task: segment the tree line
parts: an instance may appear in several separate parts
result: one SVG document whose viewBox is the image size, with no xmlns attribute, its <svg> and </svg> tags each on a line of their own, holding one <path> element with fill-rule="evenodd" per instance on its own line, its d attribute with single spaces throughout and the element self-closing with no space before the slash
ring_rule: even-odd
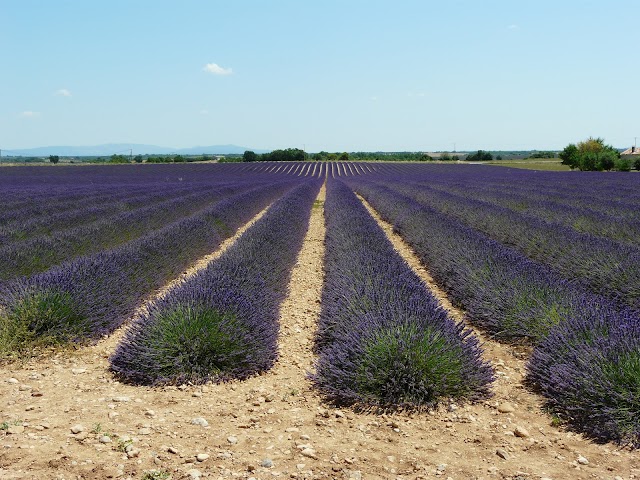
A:
<svg viewBox="0 0 640 480">
<path fill-rule="evenodd" d="M 613 170 L 624 171 L 629 171 L 633 168 L 640 171 L 640 159 L 637 159 L 633 162 L 626 158 L 621 158 L 620 152 L 610 145 L 605 144 L 604 139 L 591 137 L 576 144 L 570 143 L 559 155 L 563 165 L 569 166 L 571 170 L 578 169 L 582 171 L 609 171 Z"/>
</svg>

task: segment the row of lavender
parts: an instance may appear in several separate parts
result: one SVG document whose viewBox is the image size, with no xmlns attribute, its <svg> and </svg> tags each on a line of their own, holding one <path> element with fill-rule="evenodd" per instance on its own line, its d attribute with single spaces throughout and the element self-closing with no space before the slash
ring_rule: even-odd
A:
<svg viewBox="0 0 640 480">
<path fill-rule="evenodd" d="M 188 216 L 180 218 L 156 230 L 152 230 L 137 239 L 116 248 L 77 258 L 30 277 L 21 277 L 5 283 L 0 291 L 0 345 L 4 354 L 16 353 L 36 345 L 47 345 L 70 341 L 83 342 L 111 332 L 133 313 L 147 295 L 164 284 L 201 256 L 215 249 L 222 240 L 232 235 L 239 227 L 292 187 L 291 181 L 275 181 L 270 184 L 240 189 L 240 193 L 229 192 L 226 198 Z"/>
<path fill-rule="evenodd" d="M 122 380 L 137 384 L 157 385 L 162 384 L 199 383 L 237 378 L 242 379 L 271 368 L 277 359 L 278 318 L 280 306 L 286 295 L 289 278 L 307 229 L 312 206 L 320 186 L 318 180 L 307 180 L 280 199 L 219 258 L 151 306 L 148 312 L 141 316 L 129 330 L 111 359 L 111 368 Z"/>
<path fill-rule="evenodd" d="M 618 302 L 640 310 L 640 245 L 631 245 L 577 231 L 561 224 L 545 221 L 530 215 L 518 213 L 504 207 L 469 198 L 465 198 L 443 191 L 437 191 L 422 185 L 408 185 L 394 180 L 383 183 L 391 188 L 412 198 L 425 205 L 436 209 L 505 244 L 512 246 L 531 259 L 547 265 L 564 278 L 581 283 L 584 287 Z"/>
<path fill-rule="evenodd" d="M 533 216 L 545 221 L 558 223 L 573 228 L 578 231 L 633 244 L 637 244 L 640 239 L 640 211 L 632 207 L 627 200 L 623 201 L 606 198 L 598 199 L 598 204 L 593 204 L 593 197 L 581 198 L 574 193 L 568 195 L 565 191 L 560 194 L 539 188 L 533 191 L 514 185 L 497 185 L 489 188 L 485 185 L 474 185 L 468 184 L 463 188 L 455 188 L 445 183 L 441 184 L 429 183 L 430 187 L 503 207 Z"/>
<path fill-rule="evenodd" d="M 3 203 L 4 211 L 0 213 L 0 245 L 5 245 L 11 242 L 20 241 L 44 234 L 50 234 L 54 232 L 92 222 L 106 216 L 133 210 L 145 205 L 210 188 L 210 186 L 189 186 L 174 188 L 151 188 L 144 186 L 134 189 L 110 188 L 107 193 L 86 192 L 82 195 L 77 195 L 71 200 L 62 200 L 62 195 L 54 196 L 49 192 L 50 197 L 46 199 L 33 199 L 18 207 Z"/>
<path fill-rule="evenodd" d="M 229 195 L 245 191 L 255 186 L 257 182 L 245 183 L 238 182 L 231 186 L 210 186 L 204 189 L 198 188 L 195 192 L 182 190 L 165 197 L 166 193 L 159 193 L 146 197 L 147 202 L 139 207 L 110 215 L 100 215 L 95 220 L 73 226 L 38 235 L 24 241 L 14 241 L 0 247 L 0 281 L 5 281 L 18 276 L 29 276 L 76 257 L 106 250 L 136 239 L 207 207 Z M 84 209 L 91 219 L 95 214 L 93 208 Z M 56 228 L 55 221 L 50 228 Z M 66 222 L 67 218 L 63 216 L 62 221 Z"/>
<path fill-rule="evenodd" d="M 492 239 L 456 219 L 380 183 L 357 179 L 350 184 L 377 209 L 411 245 L 437 281 L 447 291 L 454 303 L 466 310 L 470 320 L 498 337 L 503 339 L 528 338 L 537 346 L 528 366 L 529 380 L 541 390 L 556 413 L 578 429 L 598 439 L 614 440 L 640 447 L 640 406 L 637 395 L 640 385 L 640 331 L 637 315 L 564 279 L 547 266 L 530 260 L 518 251 Z"/>
<path fill-rule="evenodd" d="M 385 406 L 389 405 L 432 406 L 444 399 L 456 398 L 477 399 L 487 396 L 493 376 L 491 367 L 481 359 L 481 351 L 477 338 L 460 324 L 451 319 L 417 276 L 399 255 L 378 225 L 352 191 L 340 181 L 327 182 L 327 197 L 325 207 L 326 228 L 325 279 L 322 296 L 322 310 L 315 344 L 319 355 L 313 380 L 318 389 L 337 402 Z"/>
</svg>

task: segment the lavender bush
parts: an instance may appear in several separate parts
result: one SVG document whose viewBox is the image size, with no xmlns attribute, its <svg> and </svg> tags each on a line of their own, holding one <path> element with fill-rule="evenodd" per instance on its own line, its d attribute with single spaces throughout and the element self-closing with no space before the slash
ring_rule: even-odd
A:
<svg viewBox="0 0 640 480">
<path fill-rule="evenodd" d="M 554 329 L 535 349 L 527 365 L 528 379 L 546 398 L 550 409 L 572 428 L 599 441 L 613 441 L 636 448 L 640 447 L 640 323 L 636 317 L 626 312 L 620 312 L 602 309 L 597 319 L 578 317 L 568 319 Z"/>
<path fill-rule="evenodd" d="M 383 232 L 354 194 L 342 182 L 329 180 L 325 213 L 327 226 L 325 264 L 325 284 L 322 296 L 322 309 L 316 343 L 319 356 L 312 379 L 317 389 L 336 402 L 383 406 L 394 405 L 414 406 L 435 405 L 444 398 L 456 397 L 474 400 L 486 397 L 493 379 L 492 368 L 481 359 L 481 350 L 476 337 L 461 324 L 450 319 L 421 281 L 397 253 Z"/>
<path fill-rule="evenodd" d="M 20 276 L 29 276 L 76 257 L 112 248 L 143 236 L 191 214 L 231 194 L 247 190 L 251 185 L 240 184 L 235 187 L 211 188 L 170 199 L 102 219 L 98 221 L 59 232 L 50 236 L 44 235 L 22 242 L 15 242 L 0 248 L 0 282 Z"/>
<path fill-rule="evenodd" d="M 241 379 L 271 368 L 277 357 L 277 344 L 279 307 L 286 295 L 290 275 L 305 235 L 312 205 L 320 185 L 318 181 L 305 181 L 274 204 L 260 220 L 246 231 L 222 256 L 151 307 L 149 311 L 134 323 L 110 360 L 111 368 L 120 379 L 129 383 L 151 385 L 222 381 L 233 378 Z"/>
<path fill-rule="evenodd" d="M 242 225 L 291 187 L 291 183 L 275 182 L 271 185 L 257 188 L 228 198 L 190 217 L 183 219 L 118 248 L 79 258 L 37 275 L 10 282 L 0 290 L 0 354 L 7 355 L 26 351 L 33 343 L 46 344 L 73 341 L 81 342 L 98 338 L 113 331 L 130 315 L 146 296 L 176 276 L 194 261 L 217 247 L 223 239 L 229 237 Z"/>
</svg>

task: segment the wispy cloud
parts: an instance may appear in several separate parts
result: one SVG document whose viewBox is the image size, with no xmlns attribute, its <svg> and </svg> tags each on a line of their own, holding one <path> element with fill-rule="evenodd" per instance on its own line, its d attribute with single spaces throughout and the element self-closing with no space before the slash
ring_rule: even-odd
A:
<svg viewBox="0 0 640 480">
<path fill-rule="evenodd" d="M 201 115 L 208 115 L 209 113 L 210 112 L 206 109 L 202 109 L 200 112 Z"/>
<path fill-rule="evenodd" d="M 226 68 L 222 67 L 215 63 L 209 63 L 204 66 L 203 71 L 215 75 L 230 75 L 233 73 L 232 68 Z"/>
<path fill-rule="evenodd" d="M 67 97 L 71 97 L 72 95 L 71 93 L 68 89 L 64 88 L 56 91 L 55 94 L 57 96 Z"/>
<path fill-rule="evenodd" d="M 378 99 L 378 97 L 376 96 L 371 96 L 370 99 L 372 101 L 377 101 Z"/>
<path fill-rule="evenodd" d="M 33 111 L 27 110 L 29 111 L 25 111 L 21 112 L 19 116 L 22 118 L 36 118 L 41 116 L 41 113 L 39 112 Z"/>
<path fill-rule="evenodd" d="M 519 28 L 519 26 L 515 24 L 512 24 L 507 27 L 510 30 L 515 30 Z"/>
</svg>

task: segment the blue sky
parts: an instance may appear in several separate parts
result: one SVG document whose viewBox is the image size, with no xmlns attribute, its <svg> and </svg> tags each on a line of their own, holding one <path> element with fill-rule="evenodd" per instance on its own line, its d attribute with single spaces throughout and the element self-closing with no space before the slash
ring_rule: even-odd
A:
<svg viewBox="0 0 640 480">
<path fill-rule="evenodd" d="M 426 150 L 523 149 L 556 149 L 593 135 L 619 147 L 629 146 L 640 133 L 640 1 L 414 0 L 184 0 L 0 0 L 0 149 L 58 145 L 86 145 L 106 143 L 142 143 L 176 147 L 230 143 L 255 148 L 305 147 L 307 151 Z"/>
</svg>

